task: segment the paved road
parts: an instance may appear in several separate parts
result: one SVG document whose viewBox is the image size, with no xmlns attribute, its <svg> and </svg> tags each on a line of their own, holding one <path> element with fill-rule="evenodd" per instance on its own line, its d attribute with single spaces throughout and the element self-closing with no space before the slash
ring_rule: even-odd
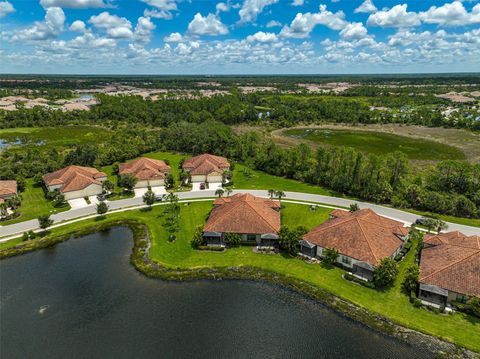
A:
<svg viewBox="0 0 480 359">
<path fill-rule="evenodd" d="M 334 206 L 347 207 L 354 202 L 358 203 L 360 208 L 370 208 L 379 214 L 411 224 L 418 218 L 418 215 L 387 207 L 364 202 L 359 202 L 341 198 L 313 194 L 294 192 L 285 192 L 286 196 L 285 199 L 292 200 L 322 203 Z M 0 237 L 7 237 L 23 233 L 30 230 L 34 230 L 39 229 L 37 219 L 0 227 Z M 96 213 L 94 204 L 86 207 L 67 211 L 56 214 L 51 217 L 56 223 L 90 215 Z M 109 211 L 123 209 L 134 206 L 138 206 L 143 204 L 141 197 L 137 197 L 109 202 Z M 214 191 L 206 190 L 207 191 L 183 192 L 177 193 L 179 200 L 196 199 L 215 196 Z M 467 235 L 480 235 L 480 228 L 451 223 L 448 223 L 448 231 L 459 231 Z M 232 193 L 250 193 L 257 196 L 267 196 L 267 190 L 236 190 Z"/>
</svg>

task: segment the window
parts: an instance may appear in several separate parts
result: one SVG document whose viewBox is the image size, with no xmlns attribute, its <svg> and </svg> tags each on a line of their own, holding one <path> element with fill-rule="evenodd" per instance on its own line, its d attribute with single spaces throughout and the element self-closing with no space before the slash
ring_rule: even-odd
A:
<svg viewBox="0 0 480 359">
<path fill-rule="evenodd" d="M 342 257 L 342 263 L 347 265 L 351 265 L 351 259 L 349 257 L 343 256 Z"/>
<path fill-rule="evenodd" d="M 468 299 L 468 297 L 464 295 L 461 294 L 457 294 L 456 297 L 456 301 L 462 303 L 466 303 Z"/>
<path fill-rule="evenodd" d="M 256 240 L 256 235 L 254 234 L 247 234 L 247 241 L 251 242 L 255 242 Z"/>
</svg>

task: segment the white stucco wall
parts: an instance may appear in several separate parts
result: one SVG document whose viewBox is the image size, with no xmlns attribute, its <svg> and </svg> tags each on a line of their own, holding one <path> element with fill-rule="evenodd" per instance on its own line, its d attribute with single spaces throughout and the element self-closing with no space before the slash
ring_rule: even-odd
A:
<svg viewBox="0 0 480 359">
<path fill-rule="evenodd" d="M 207 176 L 203 175 L 195 175 L 191 176 L 191 182 L 206 182 Z"/>
<path fill-rule="evenodd" d="M 163 186 L 164 184 L 164 180 L 162 179 L 158 179 L 160 180 L 152 180 L 138 181 L 134 188 L 146 188 L 149 186 L 154 187 L 159 186 Z"/>
<path fill-rule="evenodd" d="M 207 178 L 208 182 L 222 182 L 222 176 L 216 175 L 208 175 Z"/>
<path fill-rule="evenodd" d="M 75 191 L 65 192 L 64 195 L 66 200 L 68 200 L 78 198 L 82 198 L 86 196 L 92 196 L 97 195 L 102 193 L 102 186 L 97 184 L 93 184 L 81 190 Z"/>
</svg>

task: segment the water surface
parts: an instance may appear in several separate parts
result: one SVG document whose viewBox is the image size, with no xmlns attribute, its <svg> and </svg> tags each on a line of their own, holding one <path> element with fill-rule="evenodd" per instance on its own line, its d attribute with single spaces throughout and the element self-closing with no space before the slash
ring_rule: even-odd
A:
<svg viewBox="0 0 480 359">
<path fill-rule="evenodd" d="M 128 262 L 133 239 L 131 233 L 127 228 L 119 227 L 111 230 L 64 242 L 55 247 L 0 261 L 1 298 L 0 307 L 0 358 L 254 358 L 426 358 L 430 355 L 421 348 L 405 344 L 377 333 L 322 306 L 298 294 L 269 284 L 244 281 L 217 281 L 169 282 L 148 278 L 137 272 Z"/>
</svg>

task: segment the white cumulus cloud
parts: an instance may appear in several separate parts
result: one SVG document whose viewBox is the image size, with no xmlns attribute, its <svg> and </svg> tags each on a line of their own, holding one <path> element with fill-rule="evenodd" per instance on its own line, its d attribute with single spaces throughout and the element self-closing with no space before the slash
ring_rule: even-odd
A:
<svg viewBox="0 0 480 359">
<path fill-rule="evenodd" d="M 326 5 L 321 4 L 319 8 L 319 13 L 298 13 L 289 26 L 284 26 L 281 31 L 280 36 L 288 38 L 307 38 L 316 25 L 323 25 L 334 30 L 341 30 L 348 24 L 345 20 L 345 15 L 342 10 L 335 13 L 328 11 Z"/>
<path fill-rule="evenodd" d="M 255 42 L 255 41 L 263 43 L 274 42 L 278 40 L 277 35 L 273 33 L 268 33 L 261 31 L 260 31 L 256 33 L 247 37 L 246 40 L 250 42 Z"/>
<path fill-rule="evenodd" d="M 383 10 L 376 13 L 370 15 L 367 21 L 367 25 L 371 26 L 388 27 L 408 27 L 419 26 L 421 22 L 417 13 L 407 11 L 407 4 L 403 4 L 401 5 L 397 5 L 388 10 Z"/>
<path fill-rule="evenodd" d="M 368 34 L 367 30 L 363 25 L 363 23 L 358 22 L 354 22 L 349 24 L 340 32 L 340 36 L 344 39 L 351 40 L 356 40 L 364 38 L 368 36 Z"/>
<path fill-rule="evenodd" d="M 188 32 L 193 35 L 206 35 L 213 36 L 224 35 L 228 33 L 228 29 L 215 14 L 210 13 L 205 17 L 198 12 L 188 26 Z"/>
<path fill-rule="evenodd" d="M 373 4 L 372 0 L 365 0 L 361 5 L 354 10 L 354 13 L 375 13 L 377 10 L 376 6 Z"/>
<path fill-rule="evenodd" d="M 179 33 L 178 32 L 175 32 L 163 38 L 164 42 L 180 42 L 183 40 L 183 36 Z"/>
<path fill-rule="evenodd" d="M 77 32 L 85 32 L 86 30 L 86 26 L 84 22 L 80 20 L 76 20 L 70 25 L 69 30 Z"/>
<path fill-rule="evenodd" d="M 35 41 L 40 40 L 45 40 L 52 39 L 58 36 L 64 29 L 65 15 L 62 9 L 58 7 L 51 7 L 46 10 L 45 18 L 44 21 L 37 21 L 30 27 L 22 29 L 16 31 L 11 38 L 11 40 L 16 41 L 26 41 L 31 40 Z"/>
<path fill-rule="evenodd" d="M 267 29 L 268 28 L 277 27 L 281 27 L 282 25 L 279 21 L 273 20 L 272 20 L 270 21 L 266 24 Z"/>
<path fill-rule="evenodd" d="M 459 1 L 455 1 L 451 3 L 447 3 L 440 7 L 434 6 L 430 7 L 426 12 L 421 12 L 419 15 L 422 21 L 429 24 L 436 24 L 444 26 L 464 26 L 472 24 L 480 23 L 480 3 L 475 5 L 470 13 L 465 8 L 463 4 Z"/>
<path fill-rule="evenodd" d="M 122 39 L 131 38 L 133 35 L 132 26 L 129 20 L 123 17 L 120 17 L 116 15 L 112 15 L 108 12 L 105 11 L 98 15 L 95 15 L 90 18 L 88 22 L 94 26 L 99 29 L 103 29 L 107 33 L 109 37 L 113 38 Z"/>
<path fill-rule="evenodd" d="M 256 21 L 258 15 L 263 12 L 264 8 L 270 5 L 277 3 L 280 0 L 244 0 L 243 4 L 239 11 L 240 21 L 242 23 L 246 23 Z"/>
<path fill-rule="evenodd" d="M 6 1 L 0 1 L 0 18 L 4 17 L 8 14 L 14 12 L 15 10 L 13 6 L 10 2 Z"/>
<path fill-rule="evenodd" d="M 303 6 L 304 4 L 304 0 L 293 0 L 291 4 L 291 5 L 295 7 L 299 6 Z"/>
<path fill-rule="evenodd" d="M 111 6 L 109 3 L 106 3 L 102 0 L 40 0 L 40 4 L 45 8 L 53 7 L 70 8 L 78 9 L 93 8 L 102 8 Z"/>
</svg>

